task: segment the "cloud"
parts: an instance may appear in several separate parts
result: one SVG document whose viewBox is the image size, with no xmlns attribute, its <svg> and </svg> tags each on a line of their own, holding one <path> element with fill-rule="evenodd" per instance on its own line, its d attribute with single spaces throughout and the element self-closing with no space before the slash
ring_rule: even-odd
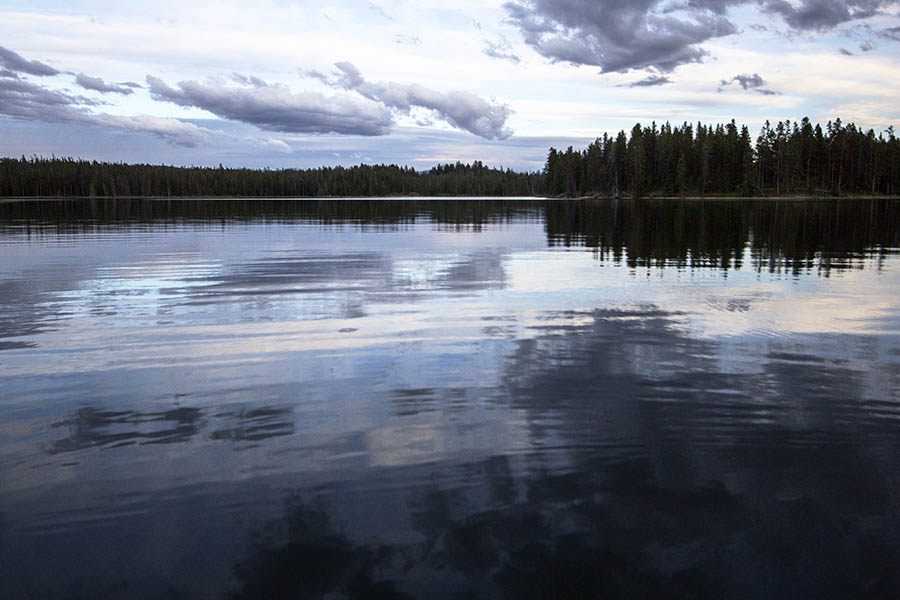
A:
<svg viewBox="0 0 900 600">
<path fill-rule="evenodd" d="M 150 133 L 177 145 L 194 147 L 207 143 L 209 130 L 174 119 L 161 118 L 144 115 L 132 117 L 91 113 L 78 103 L 77 98 L 64 93 L 45 89 L 27 82 L 17 81 L 19 85 L 14 87 L 0 84 L 0 114 L 18 119 L 54 123 L 80 123 L 136 132 Z"/>
<path fill-rule="evenodd" d="M 52 67 L 36 60 L 29 61 L 17 53 L 4 47 L 0 46 L 0 66 L 4 67 L 10 71 L 29 74 L 37 76 L 53 76 L 61 73 Z"/>
<path fill-rule="evenodd" d="M 487 56 L 509 61 L 517 64 L 520 63 L 520 58 L 514 53 L 510 44 L 502 35 L 499 40 L 495 42 L 487 39 L 483 40 L 485 45 L 482 52 Z"/>
<path fill-rule="evenodd" d="M 125 116 L 93 112 L 96 107 L 106 104 L 102 101 L 71 93 L 67 90 L 55 90 L 20 77 L 19 73 L 47 76 L 62 73 L 36 61 L 28 61 L 13 51 L 0 47 L 0 116 L 22 121 L 30 121 L 57 125 L 67 123 L 99 127 L 109 130 L 148 133 L 174 145 L 193 148 L 207 144 L 211 136 L 259 145 L 281 152 L 292 152 L 291 147 L 283 141 L 272 138 L 262 139 L 245 136 L 236 136 L 172 118 L 165 118 L 147 115 Z M 107 83 L 101 78 L 78 73 L 75 77 L 75 83 L 84 88 L 105 93 L 133 94 L 132 89 L 143 87 L 133 82 Z M 268 87 L 261 79 L 234 74 L 236 80 L 263 87 Z"/>
<path fill-rule="evenodd" d="M 332 85 L 332 81 L 330 77 L 322 72 L 315 69 L 305 69 L 301 68 L 297 70 L 301 77 L 310 78 L 316 79 L 328 85 Z"/>
<path fill-rule="evenodd" d="M 480 160 L 490 165 L 524 171 L 538 171 L 544 167 L 547 147 L 586 147 L 594 138 L 515 136 L 503 141 L 487 140 L 456 129 L 439 129 L 397 125 L 389 136 L 375 137 L 269 134 L 289 144 L 294 152 L 279 151 L 273 146 L 267 146 L 258 138 L 264 138 L 253 125 L 212 118 L 189 122 L 216 131 L 209 143 L 193 148 L 173 144 L 157 136 L 129 133 L 113 128 L 74 124 L 58 124 L 0 118 L 0 156 L 15 156 L 47 153 L 49 147 L 59 156 L 74 156 L 112 162 L 146 163 L 206 166 L 217 166 L 220 162 L 227 166 L 254 168 L 309 168 L 341 165 L 347 167 L 364 162 L 415 166 L 419 170 L 426 170 L 438 163 L 470 162 Z"/>
<path fill-rule="evenodd" d="M 506 139 L 514 133 L 506 126 L 506 122 L 512 111 L 505 105 L 493 104 L 474 94 L 462 91 L 439 92 L 417 84 L 404 84 L 392 82 L 371 83 L 365 80 L 357 68 L 349 62 L 335 62 L 337 79 L 330 79 L 317 72 L 300 72 L 317 78 L 332 86 L 354 91 L 366 98 L 379 103 L 385 107 L 408 115 L 413 107 L 425 108 L 432 111 L 452 126 L 469 132 L 486 139 Z"/>
<path fill-rule="evenodd" d="M 17 78 L 0 78 L 0 114 L 19 119 L 44 121 L 45 122 L 70 122 L 91 120 L 90 112 L 84 107 L 96 104 L 95 102 L 83 97 L 48 89 L 46 87 Z"/>
<path fill-rule="evenodd" d="M 396 43 L 398 44 L 419 46 L 422 43 L 420 38 L 418 36 L 414 36 L 401 34 L 395 34 L 394 37 Z"/>
<path fill-rule="evenodd" d="M 180 106 L 202 108 L 222 118 L 251 124 L 266 130 L 293 133 L 333 133 L 368 136 L 388 134 L 393 122 L 392 114 L 387 108 L 369 100 L 363 100 L 344 94 L 329 97 L 315 92 L 292 93 L 286 86 L 267 83 L 255 77 L 232 76 L 232 80 L 244 85 L 240 87 L 232 87 L 220 82 L 200 83 L 196 81 L 181 81 L 175 89 L 153 75 L 147 75 L 147 81 L 151 95 L 156 100 L 171 102 Z"/>
<path fill-rule="evenodd" d="M 155 135 L 177 145 L 188 147 L 198 147 L 207 143 L 214 131 L 172 118 L 164 118 L 146 115 L 131 116 L 99 115 L 95 118 L 97 124 L 121 130 L 148 133 Z"/>
<path fill-rule="evenodd" d="M 780 92 L 774 91 L 763 87 L 766 83 L 762 76 L 757 73 L 751 74 L 740 74 L 735 76 L 730 80 L 721 80 L 720 84 L 724 87 L 736 83 L 744 90 L 751 90 L 764 95 L 780 95 Z"/>
<path fill-rule="evenodd" d="M 592 2 L 581 0 L 511 0 L 503 5 L 510 22 L 518 27 L 526 43 L 551 61 L 601 67 L 602 72 L 625 72 L 632 69 L 650 69 L 667 73 L 683 64 L 701 62 L 708 53 L 702 46 L 703 42 L 737 33 L 737 28 L 729 18 L 729 9 L 744 5 L 754 5 L 767 14 L 779 17 L 792 29 L 800 31 L 823 31 L 844 23 L 881 14 L 894 0 L 699 0 L 599 0 Z M 753 29 L 764 30 L 762 26 L 751 25 Z"/>
<path fill-rule="evenodd" d="M 259 88 L 267 87 L 267 83 L 263 80 L 253 75 L 245 75 L 235 72 L 230 75 L 231 79 L 237 83 L 247 86 L 251 86 Z"/>
<path fill-rule="evenodd" d="M 852 0 L 848 1 L 832 0 L 804 0 L 792 3 L 785 0 L 758 0 L 765 12 L 778 15 L 793 29 L 805 31 L 822 31 L 850 21 L 867 18 L 882 13 L 884 9 L 892 4 L 894 0 Z"/>
<path fill-rule="evenodd" d="M 732 6 L 751 4 L 756 5 L 765 13 L 779 17 L 792 29 L 800 31 L 825 31 L 847 22 L 864 19 L 885 13 L 885 9 L 894 4 L 894 0 L 722 0 L 688 0 L 688 6 L 695 8 L 705 8 L 724 12 Z"/>
<path fill-rule="evenodd" d="M 122 130 L 150 133 L 177 145 L 195 147 L 206 142 L 210 131 L 178 120 L 147 116 L 127 117 L 92 113 L 89 108 L 100 104 L 97 101 L 60 91 L 52 90 L 40 85 L 16 78 L 0 78 L 0 114 L 14 119 L 53 123 L 78 123 Z"/>
<path fill-rule="evenodd" d="M 847 56 L 854 56 L 854 53 L 844 48 L 839 48 L 839 52 L 844 55 Z"/>
<path fill-rule="evenodd" d="M 525 41 L 543 56 L 553 61 L 569 62 L 573 64 L 599 66 L 603 72 L 625 72 L 631 69 L 654 69 L 667 73 L 680 65 L 700 61 L 708 53 L 698 45 L 708 40 L 733 34 L 738 31 L 714 2 L 711 6 L 674 9 L 658 0 L 600 0 L 596 2 L 585 2 L 581 0 L 520 0 L 503 4 L 510 21 L 520 29 Z"/>
<path fill-rule="evenodd" d="M 868 41 L 864 41 L 859 45 L 859 49 L 863 52 L 868 52 L 873 50 L 874 46 Z"/>
<path fill-rule="evenodd" d="M 391 15 L 387 13 L 385 9 L 375 3 L 370 1 L 369 4 L 369 9 L 375 12 L 386 19 L 394 22 L 394 18 Z"/>
<path fill-rule="evenodd" d="M 900 26 L 895 27 L 886 28 L 878 32 L 878 35 L 883 38 L 895 41 L 900 41 Z"/>
<path fill-rule="evenodd" d="M 96 91 L 103 93 L 116 93 L 124 95 L 128 95 L 133 94 L 132 85 L 125 85 L 121 84 L 107 83 L 100 77 L 92 77 L 88 76 L 83 73 L 78 73 L 75 77 L 76 84 L 85 89 Z"/>
<path fill-rule="evenodd" d="M 744 74 L 735 75 L 730 81 L 722 80 L 722 85 L 728 85 L 733 82 L 737 82 L 743 90 L 747 90 L 753 88 L 757 88 L 765 85 L 765 81 L 757 72 L 752 75 Z"/>
<path fill-rule="evenodd" d="M 663 85 L 673 82 L 668 77 L 660 75 L 651 75 L 643 79 L 628 84 L 627 87 L 649 87 Z"/>
<path fill-rule="evenodd" d="M 278 139 L 272 138 L 268 138 L 263 141 L 263 145 L 268 148 L 274 150 L 281 152 L 287 153 L 291 153 L 293 151 L 290 145 L 283 141 Z"/>
</svg>

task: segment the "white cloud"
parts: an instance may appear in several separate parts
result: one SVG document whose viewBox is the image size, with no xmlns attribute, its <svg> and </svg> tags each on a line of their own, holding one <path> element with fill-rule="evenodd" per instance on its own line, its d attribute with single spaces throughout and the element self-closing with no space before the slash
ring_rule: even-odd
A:
<svg viewBox="0 0 900 600">
<path fill-rule="evenodd" d="M 197 126 L 193 124 L 170 118 L 163 118 L 146 115 L 130 116 L 100 115 L 95 118 L 97 123 L 106 126 L 127 131 L 150 133 L 178 145 L 190 147 L 196 147 L 207 143 L 210 136 L 214 134 L 211 130 Z"/>
<path fill-rule="evenodd" d="M 268 138 L 264 141 L 264 145 L 269 148 L 280 152 L 289 153 L 294 152 L 290 145 L 283 141 L 278 139 L 272 138 Z"/>
</svg>

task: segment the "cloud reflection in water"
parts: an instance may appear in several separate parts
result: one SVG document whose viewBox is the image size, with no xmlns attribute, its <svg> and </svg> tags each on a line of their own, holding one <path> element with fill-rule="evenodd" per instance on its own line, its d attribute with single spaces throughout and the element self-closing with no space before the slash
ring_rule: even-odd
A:
<svg viewBox="0 0 900 600">
<path fill-rule="evenodd" d="M 114 208 L 109 203 L 1 205 L 0 245 L 10 250 L 1 270 L 0 332 L 3 400 L 0 406 L 0 480 L 3 484 L 0 580 L 13 597 L 79 595 L 286 597 L 603 597 L 607 596 L 810 597 L 890 596 L 900 592 L 896 460 L 900 414 L 897 203 L 648 202 L 122 202 Z"/>
</svg>

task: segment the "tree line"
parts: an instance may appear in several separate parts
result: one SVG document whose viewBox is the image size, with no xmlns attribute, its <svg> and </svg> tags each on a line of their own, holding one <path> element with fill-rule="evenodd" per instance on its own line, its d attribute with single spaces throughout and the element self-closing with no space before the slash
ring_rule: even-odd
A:
<svg viewBox="0 0 900 600">
<path fill-rule="evenodd" d="M 538 196 L 544 192 L 543 177 L 540 173 L 524 173 L 488 167 L 480 161 L 439 165 L 425 172 L 417 172 L 414 168 L 394 165 L 362 165 L 350 167 L 327 167 L 308 169 L 267 169 L 188 167 L 100 162 L 64 158 L 19 158 L 0 158 L 0 197 L 200 197 L 334 197 L 411 195 L 434 196 Z"/>
<path fill-rule="evenodd" d="M 425 196 L 651 196 L 720 195 L 749 196 L 876 194 L 900 194 L 900 143 L 891 126 L 881 135 L 835 119 L 823 128 L 805 118 L 800 121 L 766 122 L 754 143 L 747 126 L 738 127 L 734 120 L 725 124 L 635 125 L 628 134 L 621 130 L 615 137 L 605 134 L 583 150 L 550 148 L 543 171 L 532 173 L 486 167 L 482 162 L 443 164 L 421 173 L 410 167 L 391 165 L 366 165 L 304 169 L 265 169 L 190 167 L 99 162 L 65 158 L 0 158 L 0 197 L 358 197 L 420 195 Z"/>
<path fill-rule="evenodd" d="M 593 195 L 616 196 L 738 195 L 745 196 L 876 194 L 896 195 L 900 189 L 900 142 L 891 127 L 877 136 L 874 131 L 843 124 L 841 120 L 829 121 L 824 128 L 804 117 L 801 121 L 780 121 L 774 126 L 766 122 L 754 144 L 747 126 L 738 127 L 733 120 L 726 124 L 710 125 L 685 123 L 680 126 L 653 124 L 646 128 L 637 123 L 628 135 L 622 130 L 614 137 L 605 134 L 581 151 L 550 148 L 544 168 L 546 194 L 553 196 L 576 196 Z"/>
</svg>

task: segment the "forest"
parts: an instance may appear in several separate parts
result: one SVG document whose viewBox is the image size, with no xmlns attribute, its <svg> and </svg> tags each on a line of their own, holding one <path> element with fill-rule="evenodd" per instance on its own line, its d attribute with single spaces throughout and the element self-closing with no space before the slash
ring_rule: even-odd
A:
<svg viewBox="0 0 900 600">
<path fill-rule="evenodd" d="M 877 194 L 896 195 L 900 186 L 900 142 L 891 127 L 877 137 L 873 129 L 864 130 L 852 124 L 844 125 L 840 119 L 827 123 L 824 129 L 805 118 L 800 121 L 780 121 L 773 127 L 767 120 L 753 145 L 748 126 L 739 127 L 733 122 L 713 126 L 698 124 L 634 126 L 628 137 L 623 130 L 614 138 L 605 134 L 582 151 L 550 149 L 544 170 L 546 194 L 552 196 L 648 196 L 708 195 L 749 196 Z"/>
<path fill-rule="evenodd" d="M 362 165 L 350 167 L 326 167 L 310 169 L 266 169 L 182 167 L 142 164 L 111 163 L 61 158 L 24 157 L 20 159 L 0 158 L 0 197 L 334 197 L 409 196 L 530 196 L 543 194 L 544 178 L 540 173 L 523 173 L 487 167 L 480 162 L 439 165 L 425 172 L 418 172 L 413 168 L 394 165 Z"/>
<path fill-rule="evenodd" d="M 425 172 L 398 165 L 366 165 L 304 169 L 257 169 L 112 163 L 66 158 L 0 158 L 0 197 L 371 197 L 394 196 L 550 196 L 557 197 L 600 196 L 607 197 L 686 196 L 897 195 L 900 188 L 900 142 L 892 127 L 879 134 L 836 119 L 823 127 L 805 118 L 800 121 L 766 122 L 754 143 L 747 126 L 738 127 L 733 120 L 727 124 L 635 125 L 629 133 L 605 134 L 582 150 L 550 148 L 542 172 L 518 172 L 488 167 L 481 162 L 438 165 Z"/>
</svg>

